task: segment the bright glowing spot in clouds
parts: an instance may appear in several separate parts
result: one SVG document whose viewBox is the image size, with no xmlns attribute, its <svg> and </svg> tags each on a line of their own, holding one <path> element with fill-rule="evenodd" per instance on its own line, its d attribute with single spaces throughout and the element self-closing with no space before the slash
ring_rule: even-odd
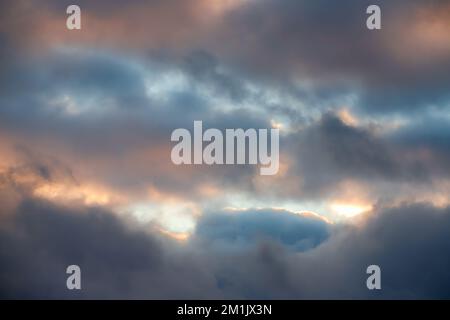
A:
<svg viewBox="0 0 450 320">
<path fill-rule="evenodd" d="M 188 240 L 190 235 L 191 234 L 186 232 L 182 233 L 178 232 L 173 232 L 160 228 L 159 230 L 162 234 L 167 236 L 178 241 L 179 241 L 183 242 Z"/>
<path fill-rule="evenodd" d="M 190 203 L 139 203 L 125 208 L 120 211 L 129 212 L 140 222 L 145 223 L 152 222 L 157 224 L 160 228 L 160 229 L 172 234 L 185 233 L 189 233 L 195 228 L 196 217 L 198 214 L 198 208 L 194 205 Z"/>
<path fill-rule="evenodd" d="M 360 214 L 368 211 L 372 209 L 372 206 L 368 205 L 351 204 L 343 203 L 334 203 L 329 206 L 334 213 L 344 217 L 349 218 L 356 216 Z"/>
<path fill-rule="evenodd" d="M 154 99 L 167 100 L 170 95 L 177 92 L 183 91 L 188 89 L 188 80 L 182 72 L 178 71 L 170 71 L 163 73 L 158 73 L 152 77 L 148 76 L 148 77 L 145 81 L 146 92 L 148 96 Z"/>
<path fill-rule="evenodd" d="M 59 183 L 46 183 L 37 187 L 33 190 L 33 194 L 38 197 L 57 202 L 61 202 L 63 203 L 80 201 L 87 205 L 107 205 L 113 202 L 117 202 L 122 200 L 119 196 L 101 188 L 87 185 L 83 186 L 74 185 Z"/>
<path fill-rule="evenodd" d="M 202 3 L 209 14 L 206 16 L 217 15 L 221 15 L 226 13 L 231 10 L 238 8 L 240 5 L 244 4 L 250 0 L 204 0 Z"/>
<path fill-rule="evenodd" d="M 280 130 L 284 128 L 283 123 L 277 121 L 272 119 L 270 122 L 271 122 L 271 124 L 272 128 L 279 129 L 280 129 Z"/>
<path fill-rule="evenodd" d="M 338 115 L 341 121 L 343 121 L 346 125 L 351 126 L 357 126 L 359 122 L 357 118 L 352 114 L 348 108 L 344 108 L 338 111 Z"/>
</svg>

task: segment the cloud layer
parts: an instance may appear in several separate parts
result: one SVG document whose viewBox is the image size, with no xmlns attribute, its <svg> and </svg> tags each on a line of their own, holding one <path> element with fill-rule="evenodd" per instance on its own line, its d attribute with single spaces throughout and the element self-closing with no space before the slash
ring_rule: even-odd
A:
<svg viewBox="0 0 450 320">
<path fill-rule="evenodd" d="M 450 92 L 450 7 L 447 1 L 376 1 L 382 10 L 382 30 L 370 32 L 365 26 L 367 1 L 239 0 L 217 1 L 202 0 L 106 1 L 78 1 L 82 11 L 82 30 L 69 31 L 65 27 L 67 1 L 18 1 L 0 3 L 0 220 L 0 296 L 4 298 L 448 298 L 448 246 L 450 173 Z M 257 166 L 175 166 L 170 160 L 172 130 L 180 128 L 192 129 L 194 120 L 202 120 L 205 128 L 280 128 L 280 170 L 276 176 L 260 176 Z M 83 271 L 83 291 L 73 292 L 65 289 L 65 266 L 78 263 Z M 381 265 L 383 289 L 379 292 L 368 291 L 365 285 L 367 265 Z"/>
<path fill-rule="evenodd" d="M 384 298 L 407 299 L 448 297 L 449 291 L 447 271 L 450 261 L 446 253 L 450 248 L 447 235 L 450 230 L 450 213 L 448 208 L 436 209 L 426 205 L 416 205 L 376 210 L 362 227 L 330 226 L 314 217 L 271 211 L 239 212 L 208 215 L 201 219 L 193 238 L 182 244 L 164 238 L 150 227 L 144 228 L 123 224 L 114 214 L 99 209 L 71 210 L 40 201 L 27 200 L 22 203 L 1 229 L 1 298 L 227 298 L 265 299 L 270 298 Z M 371 292 L 365 287 L 366 267 L 372 264 L 382 265 L 383 291 Z M 80 265 L 82 272 L 82 291 L 70 291 L 65 288 L 65 267 L 76 262 Z M 305 251 L 306 246 L 319 241 L 319 246 Z M 329 240 L 324 237 L 328 229 L 331 233 Z M 265 236 L 257 238 L 258 231 Z"/>
</svg>

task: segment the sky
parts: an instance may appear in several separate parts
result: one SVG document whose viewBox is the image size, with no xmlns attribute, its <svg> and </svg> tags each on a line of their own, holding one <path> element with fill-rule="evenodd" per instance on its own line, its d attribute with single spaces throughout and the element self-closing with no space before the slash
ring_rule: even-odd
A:
<svg viewBox="0 0 450 320">
<path fill-rule="evenodd" d="M 441 0 L 338 0 L 225 0 L 75 1 L 81 7 L 82 30 L 66 29 L 66 9 L 73 1 L 3 0 L 0 9 L 0 298 L 75 299 L 418 299 L 450 298 L 450 77 L 450 1 Z M 276 175 L 262 176 L 258 165 L 174 165 L 171 160 L 171 132 L 178 128 L 192 129 L 195 120 L 202 120 L 204 128 L 280 128 L 280 168 Z M 82 290 L 66 289 L 66 266 L 76 264 L 82 269 Z M 368 30 L 366 8 L 373 3 L 381 6 L 382 30 Z M 382 290 L 368 290 L 366 267 L 380 265 Z"/>
</svg>

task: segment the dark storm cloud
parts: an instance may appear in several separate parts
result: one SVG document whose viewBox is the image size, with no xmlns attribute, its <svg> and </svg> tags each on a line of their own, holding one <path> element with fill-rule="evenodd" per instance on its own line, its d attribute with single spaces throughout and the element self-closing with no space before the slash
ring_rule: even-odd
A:
<svg viewBox="0 0 450 320">
<path fill-rule="evenodd" d="M 391 209 L 378 209 L 362 227 L 335 226 L 332 236 L 313 249 L 298 253 L 289 249 L 290 237 L 276 241 L 277 236 L 285 235 L 286 226 L 279 222 L 267 228 L 267 215 L 255 213 L 243 217 L 249 230 L 243 230 L 243 241 L 254 244 L 230 250 L 235 242 L 227 223 L 213 224 L 207 220 L 197 232 L 206 241 L 178 244 L 154 234 L 150 225 L 145 232 L 139 227 L 128 226 L 109 212 L 99 209 L 69 209 L 33 200 L 25 200 L 0 228 L 0 275 L 1 281 L 0 294 L 2 298 L 265 298 L 448 298 L 450 294 L 447 271 L 450 266 L 448 233 L 450 229 L 450 209 L 439 209 L 426 205 L 406 205 Z M 82 270 L 82 291 L 70 291 L 65 288 L 65 268 L 71 264 L 79 264 Z M 377 292 L 366 290 L 366 267 L 372 264 L 380 265 L 382 272 L 382 290 Z M 302 217 L 298 217 L 300 225 L 299 233 L 321 237 L 323 230 L 301 224 Z M 253 229 L 269 235 L 265 239 L 244 236 L 252 234 Z M 207 240 L 215 241 L 219 238 L 227 245 L 206 245 Z"/>
<path fill-rule="evenodd" d="M 170 132 L 179 127 L 192 128 L 193 120 L 203 120 L 205 128 L 268 128 L 271 115 L 264 110 L 277 110 L 277 106 L 263 101 L 258 105 L 262 112 L 256 114 L 242 108 L 222 112 L 216 103 L 223 101 L 232 104 L 244 101 L 260 102 L 262 98 L 245 90 L 236 74 L 224 73 L 216 57 L 204 52 L 195 52 L 172 64 L 159 61 L 144 61 L 100 51 L 67 48 L 55 51 L 50 57 L 44 58 L 35 66 L 28 63 L 21 65 L 17 62 L 4 75 L 0 111 L 2 128 L 15 135 L 31 139 L 34 143 L 20 142 L 27 148 L 32 149 L 37 145 L 45 145 L 50 138 L 57 150 L 69 146 L 72 151 L 85 155 L 80 163 L 68 165 L 75 167 L 105 164 L 95 172 L 94 178 L 126 190 L 137 186 L 146 187 L 151 182 L 160 188 L 183 193 L 195 181 L 199 183 L 213 182 L 247 191 L 254 190 L 252 179 L 254 171 L 251 167 L 225 168 L 204 167 L 185 177 L 176 175 L 183 170 L 170 165 Z M 303 183 L 304 194 L 314 198 L 328 193 L 345 179 L 351 178 L 374 184 L 385 181 L 398 182 L 419 181 L 426 184 L 445 173 L 445 158 L 439 156 L 440 150 L 430 147 L 432 159 L 422 159 L 410 154 L 420 150 L 414 146 L 414 140 L 418 143 L 417 147 L 441 141 L 441 148 L 446 145 L 445 126 L 432 126 L 433 121 L 414 133 L 407 129 L 403 135 L 401 127 L 396 134 L 404 138 L 398 139 L 374 135 L 369 128 L 348 126 L 332 112 L 328 112 L 317 121 L 311 121 L 302 131 L 286 134 L 281 141 L 281 152 L 296 160 L 290 169 L 291 177 L 299 177 L 297 184 Z M 171 72 L 184 79 L 181 86 L 171 85 L 178 80 L 169 78 L 167 87 L 148 95 L 146 86 L 159 84 Z M 131 160 L 127 171 L 117 171 L 122 160 L 144 150 L 149 150 L 149 155 L 137 164 Z M 300 100 L 330 101 L 330 89 L 310 96 L 310 92 L 297 92 Z M 433 139 L 407 139 L 408 135 L 421 137 L 429 126 L 433 127 Z M 70 114 L 64 96 L 69 96 L 79 113 Z M 53 153 L 55 149 L 42 147 L 42 152 Z M 152 151 L 157 149 L 160 157 L 152 157 Z M 220 101 L 211 100 L 204 90 L 211 90 L 208 94 Z M 301 118 L 303 111 L 291 111 Z M 402 154 L 409 150 L 408 157 Z M 289 119 L 296 118 L 291 113 Z"/>
<path fill-rule="evenodd" d="M 61 49 L 38 61 L 38 65 L 33 65 L 26 60 L 22 66 L 17 60 L 2 75 L 2 103 L 0 109 L 4 126 L 24 130 L 56 130 L 62 133 L 76 130 L 82 134 L 81 127 L 89 131 L 89 126 L 96 127 L 97 133 L 118 131 L 115 137 L 126 135 L 127 131 L 119 131 L 114 125 L 124 125 L 125 120 L 136 123 L 134 130 L 148 130 L 152 135 L 165 136 L 175 128 L 191 125 L 194 120 L 203 120 L 216 127 L 221 128 L 234 121 L 239 127 L 247 128 L 269 124 L 266 120 L 243 109 L 227 112 L 220 111 L 203 92 L 210 86 L 214 87 L 212 94 L 231 103 L 228 98 L 240 100 L 245 94 L 239 83 L 239 79 L 229 78 L 225 75 L 218 73 L 215 58 L 205 53 L 194 53 L 186 57 L 185 64 L 180 66 L 154 63 L 148 64 L 142 61 L 95 51 L 71 49 Z M 167 85 L 158 92 L 149 95 L 146 91 L 146 81 L 152 86 L 157 86 L 170 71 L 178 72 L 173 77 L 183 77 L 183 87 L 177 87 L 171 83 L 179 80 L 169 78 Z M 64 97 L 70 98 L 74 105 L 74 110 L 70 110 Z"/>
<path fill-rule="evenodd" d="M 370 264 L 378 264 L 383 270 L 384 289 L 379 295 L 385 298 L 442 298 L 450 296 L 448 277 L 446 273 L 450 263 L 450 259 L 444 252 L 448 252 L 450 244 L 445 236 L 450 226 L 449 208 L 438 209 L 426 204 L 405 205 L 389 209 L 379 209 L 374 216 L 369 218 L 367 224 L 362 230 L 354 231 L 334 244 L 330 243 L 330 247 L 323 247 L 323 252 L 317 252 L 318 256 L 334 253 L 336 256 L 340 256 L 344 259 L 337 258 L 347 270 L 354 270 L 357 274 L 357 269 Z M 330 281 L 344 283 L 348 281 L 348 293 L 353 289 L 366 297 L 376 296 L 376 293 L 372 295 L 363 288 L 358 289 L 358 284 L 346 277 L 331 279 L 340 273 L 332 271 L 334 267 L 339 271 L 339 267 L 331 265 L 320 271 L 330 275 Z M 340 295 L 336 291 L 331 295 Z"/>
<path fill-rule="evenodd" d="M 55 206 L 42 201 L 28 200 L 22 203 L 17 210 L 0 229 L 0 259 L 2 263 L 0 269 L 0 297 L 5 298 L 171 298 L 195 297 L 207 298 L 228 296 L 227 292 L 222 291 L 220 280 L 223 276 L 210 265 L 211 254 L 234 254 L 229 252 L 217 252 L 217 248 L 192 246 L 180 248 L 169 240 L 164 239 L 153 230 L 154 235 L 125 225 L 110 212 L 95 208 L 79 209 L 71 209 Z M 248 223 L 249 231 L 240 235 L 245 243 L 256 245 L 258 240 L 255 236 L 258 231 L 266 237 L 265 241 L 296 246 L 306 249 L 314 243 L 323 241 L 327 232 L 327 228 L 323 221 L 316 218 L 296 216 L 285 212 L 265 212 L 249 214 L 243 218 Z M 71 264 L 79 264 L 82 270 L 83 288 L 81 292 L 70 292 L 65 287 L 65 268 Z M 210 230 L 212 219 L 222 219 L 226 216 L 210 217 L 202 226 L 197 238 L 209 242 L 215 230 Z M 220 234 L 213 236 L 216 240 L 220 238 L 232 245 L 229 232 L 220 229 Z M 239 251 L 238 256 L 249 248 L 235 246 L 233 252 Z M 285 234 L 286 229 L 296 230 L 302 235 Z M 271 221 L 276 223 L 272 226 L 267 225 Z M 205 255 L 203 249 L 211 251 Z M 195 242 L 203 246 L 207 243 Z M 281 220 L 275 219 L 275 213 Z M 285 225 L 294 222 L 293 226 Z"/>
<path fill-rule="evenodd" d="M 39 39 L 45 34 L 40 43 L 31 45 L 44 49 L 55 44 L 102 48 L 146 56 L 157 53 L 163 59 L 183 60 L 183 57 L 191 55 L 186 61 L 186 69 L 193 73 L 197 81 L 211 81 L 211 86 L 220 88 L 235 99 L 241 99 L 245 93 L 238 78 L 217 71 L 216 65 L 224 65 L 243 74 L 283 87 L 293 86 L 296 79 L 307 83 L 308 90 L 320 97 L 320 92 L 334 92 L 337 102 L 342 95 L 353 94 L 358 97 L 357 106 L 362 113 L 393 113 L 419 112 L 429 107 L 446 108 L 449 102 L 450 43 L 448 39 L 450 8 L 447 1 L 370 1 L 347 0 L 336 2 L 327 0 L 313 1 L 277 0 L 243 2 L 232 10 L 223 10 L 223 14 L 212 18 L 206 22 L 205 18 L 211 11 L 207 1 L 134 1 L 125 8 L 122 3 L 110 1 L 80 4 L 89 17 L 80 36 L 74 36 L 57 27 L 64 22 L 64 3 L 43 5 L 29 24 L 25 17 L 32 14 L 32 6 L 12 4 L 7 26 L 2 33 L 6 41 L 13 43 L 33 43 L 33 34 Z M 366 29 L 366 7 L 371 4 L 379 4 L 382 10 L 382 30 L 372 31 Z M 53 20 L 61 19 L 37 34 L 43 19 Z M 293 91 L 302 91 L 303 84 L 295 84 Z M 10 17 L 21 15 L 20 24 Z M 313 106 L 320 105 L 320 101 L 314 101 Z"/>
<path fill-rule="evenodd" d="M 162 62 L 127 59 L 123 56 L 95 50 L 67 48 L 53 51 L 48 57 L 39 57 L 36 64 L 14 60 L 1 76 L 3 82 L 0 109 L 0 126 L 10 139 L 23 150 L 38 150 L 45 155 L 54 155 L 76 170 L 101 165 L 91 177 L 107 184 L 127 190 L 138 187 L 146 188 L 150 183 L 171 192 L 186 193 L 194 181 L 198 183 L 213 181 L 218 184 L 248 187 L 255 168 L 248 166 L 231 167 L 214 169 L 207 167 L 196 168 L 196 173 L 186 168 L 175 167 L 170 161 L 171 133 L 175 128 L 186 128 L 193 131 L 193 120 L 203 120 L 205 130 L 210 127 L 221 129 L 237 127 L 244 128 L 264 128 L 271 127 L 267 119 L 242 108 L 222 112 L 205 94 L 205 90 L 212 90 L 212 95 L 230 102 L 238 97 L 231 92 L 241 95 L 232 83 L 228 92 L 218 91 L 218 82 L 233 83 L 234 79 L 218 73 L 214 58 L 205 66 L 196 66 L 196 59 L 189 55 L 185 63 L 170 65 Z M 167 83 L 150 95 L 145 85 L 158 86 L 164 77 L 169 77 Z M 117 169 L 124 160 L 130 165 L 126 171 Z M 182 85 L 173 85 L 177 76 L 182 78 Z M 82 156 L 77 163 L 73 162 L 73 153 Z"/>
<path fill-rule="evenodd" d="M 19 144 L 31 150 L 41 145 L 41 151 L 48 154 L 57 153 L 60 158 L 68 158 L 63 150 L 70 146 L 71 151 L 84 156 L 76 163 L 68 163 L 75 171 L 80 167 L 88 168 L 102 164 L 93 174 L 92 178 L 126 191 L 136 188 L 146 188 L 150 183 L 167 191 L 184 194 L 193 184 L 213 183 L 250 192 L 256 189 L 252 180 L 255 170 L 249 166 L 217 168 L 203 166 L 184 176 L 183 170 L 170 164 L 170 132 L 179 127 L 192 129 L 193 120 L 204 120 L 204 128 L 268 128 L 271 117 L 283 113 L 296 121 L 293 125 L 304 124 L 304 130 L 282 135 L 281 152 L 295 160 L 289 169 L 291 179 L 297 178 L 296 186 L 302 184 L 303 196 L 316 198 L 330 193 L 341 182 L 347 179 L 356 179 L 381 187 L 381 182 L 418 182 L 426 185 L 438 177 L 446 176 L 447 158 L 442 152 L 446 147 L 445 125 L 433 125 L 434 120 L 417 130 L 399 128 L 393 136 L 398 138 L 374 134 L 370 128 L 348 126 L 332 112 L 324 113 L 318 121 L 305 121 L 303 117 L 304 110 L 286 107 L 281 112 L 278 106 L 259 97 L 260 92 L 252 93 L 245 89 L 238 75 L 230 71 L 224 71 L 216 56 L 205 52 L 193 52 L 181 60 L 169 61 L 129 59 L 122 55 L 87 49 L 66 48 L 54 51 L 49 57 L 39 59 L 37 65 L 15 61 L 1 77 L 3 83 L 0 111 L 2 128 L 13 136 L 23 137 Z M 332 101 L 335 91 L 327 90 L 315 92 L 296 90 L 298 101 Z M 219 107 L 223 103 L 233 105 L 249 101 L 260 107 L 260 112 L 253 112 L 242 107 L 223 112 Z M 429 145 L 431 157 L 424 159 L 418 156 L 423 145 Z M 169 77 L 165 86 L 149 94 L 146 87 L 164 83 L 164 77 Z M 137 161 L 129 159 L 147 149 L 149 154 Z M 129 164 L 128 170 L 117 170 L 125 162 Z M 280 184 L 279 191 L 283 195 L 285 187 Z M 432 146 L 441 140 L 439 149 Z M 69 109 L 72 103 L 75 113 Z M 71 100 L 64 100 L 67 95 Z"/>
<path fill-rule="evenodd" d="M 405 204 L 389 209 L 378 207 L 363 227 L 330 225 L 319 219 L 271 209 L 237 211 L 233 216 L 218 209 L 204 212 L 191 239 L 180 245 L 161 236 L 154 226 L 137 227 L 116 217 L 112 208 L 80 208 L 79 198 L 59 206 L 32 198 L 37 187 L 54 183 L 70 188 L 92 181 L 137 201 L 147 201 L 150 185 L 170 200 L 173 195 L 200 206 L 211 200 L 229 206 L 228 191 L 242 193 L 244 198 L 283 200 L 298 201 L 323 199 L 337 191 L 342 181 L 355 180 L 372 187 L 374 203 L 386 196 L 395 200 L 402 199 L 402 186 L 410 187 L 411 199 L 422 197 L 422 189 L 447 199 L 445 185 L 449 177 L 450 147 L 447 114 L 450 82 L 449 9 L 447 1 L 375 1 L 382 7 L 382 31 L 369 31 L 365 28 L 366 8 L 372 1 L 312 1 L 282 0 L 248 1 L 232 9 L 213 8 L 210 1 L 155 0 L 127 3 L 116 1 L 81 1 L 84 29 L 76 34 L 65 30 L 65 2 L 2 1 L 0 7 L 0 149 L 11 143 L 17 157 L 4 153 L 0 160 L 0 298 L 434 298 L 449 298 L 449 208 Z M 290 125 L 281 135 L 281 163 L 288 157 L 286 172 L 270 180 L 255 176 L 255 166 L 175 167 L 170 161 L 170 132 L 179 127 L 192 129 L 193 120 L 204 120 L 204 128 L 266 128 L 279 116 L 286 117 Z M 73 263 L 82 267 L 83 291 L 74 293 L 65 289 L 65 267 Z M 369 292 L 365 286 L 367 265 L 378 264 L 382 267 L 382 292 Z M 392 112 L 408 123 L 389 132 L 366 123 Z M 357 113 L 358 125 L 346 124 L 334 109 L 348 105 Z M 216 192 L 211 198 L 197 190 L 204 186 Z"/>
<path fill-rule="evenodd" d="M 437 162 L 421 159 L 418 155 L 419 151 L 412 146 L 405 143 L 397 142 L 392 138 L 374 133 L 369 127 L 357 127 L 346 124 L 334 113 L 329 112 L 322 115 L 321 119 L 300 131 L 286 137 L 282 143 L 290 146 L 286 151 L 289 157 L 293 157 L 295 164 L 290 168 L 291 175 L 300 177 L 298 183 L 302 183 L 304 195 L 315 197 L 332 192 L 340 182 L 351 179 L 368 183 L 376 187 L 379 183 L 386 182 L 400 183 L 404 182 L 411 183 L 417 182 L 428 183 L 435 177 L 433 173 Z"/>
<path fill-rule="evenodd" d="M 230 51 L 238 63 L 243 62 L 243 68 L 254 68 L 255 72 L 263 76 L 266 71 L 274 76 L 285 80 L 289 77 L 304 79 L 317 86 L 317 90 L 330 85 L 342 87 L 342 92 L 357 93 L 360 97 L 358 107 L 373 112 L 402 112 L 408 110 L 432 106 L 437 107 L 446 107 L 449 102 L 449 91 L 450 49 L 448 37 L 442 36 L 437 42 L 436 49 L 420 38 L 424 28 L 440 23 L 441 33 L 449 30 L 448 16 L 450 12 L 447 1 L 437 1 L 429 4 L 422 1 L 357 1 L 352 0 L 335 2 L 329 1 L 256 1 L 240 10 L 229 15 L 224 28 L 224 37 L 219 39 L 234 49 Z M 382 11 L 382 30 L 373 32 L 366 28 L 366 8 L 371 4 L 378 4 Z M 419 14 L 427 9 L 434 13 L 427 16 Z M 433 59 L 433 54 L 439 55 Z"/>
<path fill-rule="evenodd" d="M 1 298 L 21 297 L 26 298 L 92 298 L 96 297 L 111 298 L 125 297 L 134 298 L 180 297 L 184 295 L 203 295 L 214 292 L 210 279 L 201 272 L 203 267 L 197 264 L 192 258 L 186 257 L 186 264 L 180 264 L 182 260 L 174 261 L 171 255 L 158 239 L 141 231 L 137 232 L 129 230 L 112 214 L 98 209 L 80 210 L 72 210 L 55 207 L 50 204 L 32 201 L 23 203 L 13 218 L 14 229 L 2 228 L 1 237 Z M 65 268 L 69 265 L 78 263 L 83 271 L 82 277 L 87 281 L 83 285 L 83 291 L 78 293 L 70 292 L 65 288 Z M 170 290 L 165 289 L 170 282 Z M 198 276 L 193 277 L 198 271 Z"/>
</svg>

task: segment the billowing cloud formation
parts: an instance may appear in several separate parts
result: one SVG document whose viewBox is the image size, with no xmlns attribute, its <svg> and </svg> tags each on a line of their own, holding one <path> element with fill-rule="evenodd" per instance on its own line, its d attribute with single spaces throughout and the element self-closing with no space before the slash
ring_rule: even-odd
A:
<svg viewBox="0 0 450 320">
<path fill-rule="evenodd" d="M 301 216 L 277 219 L 270 227 L 266 225 L 272 216 L 282 213 L 256 212 L 235 212 L 236 217 L 208 216 L 196 233 L 204 241 L 179 244 L 162 238 L 158 233 L 123 225 L 113 214 L 97 209 L 74 211 L 44 202 L 24 201 L 6 224 L 2 226 L 0 234 L 1 242 L 1 297 L 6 298 L 229 298 L 440 298 L 449 296 L 449 285 L 446 274 L 450 261 L 445 253 L 449 251 L 450 209 L 437 209 L 424 205 L 406 206 L 390 209 L 380 209 L 361 227 L 333 227 L 333 235 L 319 246 L 304 252 L 286 249 L 292 244 L 292 237 L 286 229 L 296 229 L 299 235 L 322 239 L 324 229 L 319 227 L 315 218 Z M 65 288 L 65 266 L 78 263 L 82 269 L 83 289 L 77 293 Z M 376 293 L 368 291 L 365 286 L 366 266 L 377 263 L 382 269 L 383 290 Z M 225 219 L 245 220 L 239 240 L 248 245 L 236 246 L 234 233 L 241 231 Z M 251 237 L 257 231 L 265 232 L 268 227 L 270 231 L 265 238 Z M 217 246 L 216 240 L 223 242 Z"/>
<path fill-rule="evenodd" d="M 294 250 L 305 251 L 315 247 L 328 238 L 329 230 L 327 221 L 311 213 L 301 213 L 295 214 L 282 210 L 272 210 L 240 211 L 236 212 L 232 210 L 224 213 L 211 213 L 201 218 L 197 225 L 195 235 L 200 241 L 204 241 L 210 245 L 233 245 L 237 248 L 245 247 L 249 244 L 253 244 L 258 241 L 266 238 L 272 241 L 276 241 Z"/>
<path fill-rule="evenodd" d="M 199 0 L 111 1 L 79 1 L 82 11 L 82 30 L 68 31 L 65 26 L 67 1 L 18 1 L 0 3 L 0 203 L 1 211 L 0 292 L 2 297 L 260 298 L 363 297 L 404 298 L 448 298 L 445 254 L 450 185 L 449 166 L 450 8 L 447 1 L 376 1 L 382 10 L 382 30 L 370 31 L 366 28 L 366 8 L 372 1 L 233 0 L 221 1 Z M 259 176 L 257 166 L 175 166 L 170 160 L 170 133 L 177 128 L 192 129 L 193 120 L 202 120 L 205 128 L 280 128 L 280 170 L 276 176 Z M 65 289 L 65 265 L 80 263 L 86 290 L 76 294 Z M 383 270 L 383 292 L 369 292 L 365 287 L 365 267 L 377 263 Z"/>
</svg>

